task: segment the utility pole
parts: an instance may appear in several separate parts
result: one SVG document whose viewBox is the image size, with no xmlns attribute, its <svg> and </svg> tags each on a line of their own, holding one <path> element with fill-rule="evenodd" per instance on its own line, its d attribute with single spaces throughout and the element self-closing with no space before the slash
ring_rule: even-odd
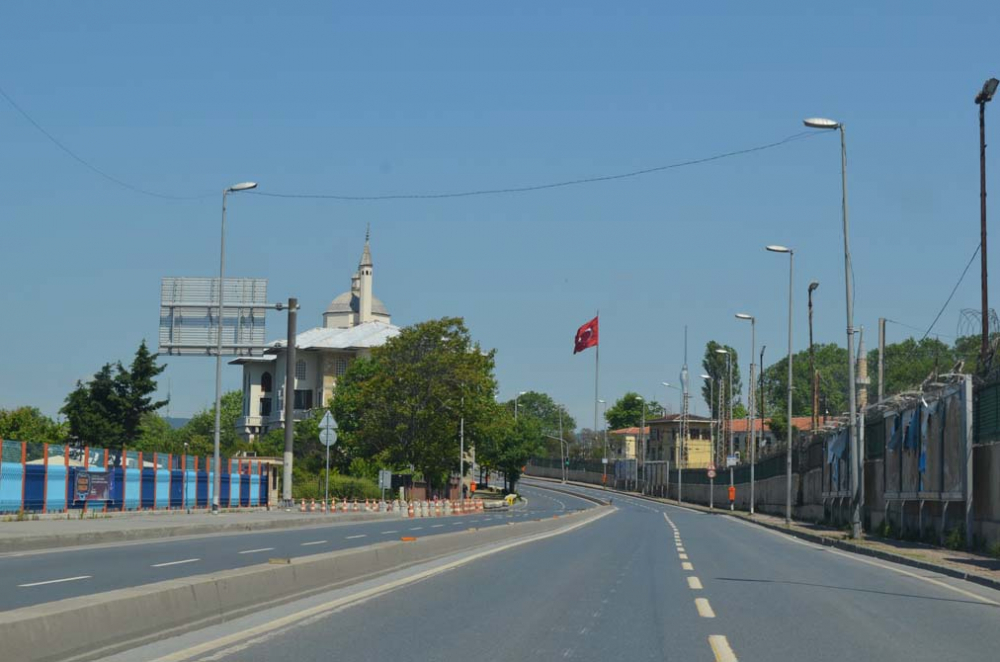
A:
<svg viewBox="0 0 1000 662">
<path fill-rule="evenodd" d="M 284 440 L 282 497 L 285 507 L 291 507 L 293 503 L 292 493 L 294 426 L 294 388 L 296 353 L 296 326 L 298 305 L 296 297 L 288 298 L 286 355 L 286 372 L 284 400 Z"/>
<path fill-rule="evenodd" d="M 810 371 L 812 390 L 812 395 L 811 408 L 812 412 L 811 421 L 811 430 L 815 432 L 818 420 L 818 374 L 815 367 L 815 357 L 813 335 L 813 302 L 812 297 L 813 291 L 817 289 L 819 285 L 819 281 L 812 281 L 808 287 L 808 308 L 809 342 Z"/>
<path fill-rule="evenodd" d="M 567 480 L 566 461 L 566 455 L 564 449 L 563 423 L 562 408 L 560 404 L 559 409 L 559 434 L 561 458 L 562 465 L 561 470 L 562 483 L 565 484 Z"/>
<path fill-rule="evenodd" d="M 885 330 L 886 318 L 879 318 L 878 343 L 878 402 L 882 402 L 884 398 L 884 361 L 885 339 Z"/>
<path fill-rule="evenodd" d="M 981 370 L 985 370 L 988 357 L 989 339 L 989 317 L 988 294 L 987 261 L 987 223 L 986 200 L 986 160 L 985 123 L 984 114 L 985 104 L 991 100 L 1000 82 L 995 78 L 991 78 L 984 83 L 982 90 L 975 97 L 975 102 L 979 107 L 980 153 L 980 199 L 981 217 L 980 221 L 981 239 L 980 249 L 981 261 L 981 281 L 982 315 L 980 365 Z"/>
</svg>

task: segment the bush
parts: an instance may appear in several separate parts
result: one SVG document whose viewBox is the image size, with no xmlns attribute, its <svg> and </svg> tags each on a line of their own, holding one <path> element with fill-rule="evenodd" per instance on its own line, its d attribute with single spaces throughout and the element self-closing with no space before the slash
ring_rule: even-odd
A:
<svg viewBox="0 0 1000 662">
<path fill-rule="evenodd" d="M 1000 560 L 1000 541 L 990 544 L 988 551 L 990 555 Z"/>
<path fill-rule="evenodd" d="M 952 550 L 965 549 L 965 540 L 964 531 L 958 527 L 953 527 L 946 535 L 944 543 L 945 547 Z"/>
<path fill-rule="evenodd" d="M 340 475 L 331 472 L 329 480 L 329 493 L 332 498 L 353 500 L 354 499 L 378 499 L 381 493 L 376 483 L 367 479 Z M 302 499 L 320 499 L 324 497 L 325 481 L 325 473 L 312 474 L 304 471 L 294 471 L 293 484 L 293 498 L 297 500 Z"/>
</svg>

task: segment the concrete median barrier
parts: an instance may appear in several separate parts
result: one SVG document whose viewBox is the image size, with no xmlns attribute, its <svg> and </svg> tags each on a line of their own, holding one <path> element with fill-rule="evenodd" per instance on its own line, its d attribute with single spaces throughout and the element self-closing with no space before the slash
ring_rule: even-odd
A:
<svg viewBox="0 0 1000 662">
<path fill-rule="evenodd" d="M 519 523 L 510 527 L 498 527 L 430 536 L 411 542 L 396 541 L 292 559 L 288 564 L 262 564 L 240 569 L 173 580 L 42 604 L 0 613 L 0 637 L 4 659 L 48 661 L 63 660 L 91 660 L 273 606 L 420 563 L 500 542 L 566 529 L 606 514 L 605 508 L 595 508 L 559 518 Z"/>
</svg>

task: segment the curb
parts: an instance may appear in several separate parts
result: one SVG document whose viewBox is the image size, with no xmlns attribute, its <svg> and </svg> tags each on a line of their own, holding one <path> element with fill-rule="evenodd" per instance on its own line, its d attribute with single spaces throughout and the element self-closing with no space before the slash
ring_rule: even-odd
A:
<svg viewBox="0 0 1000 662">
<path fill-rule="evenodd" d="M 0 553 L 47 550 L 61 548 L 111 543 L 205 535 L 212 535 L 321 526 L 345 522 L 369 521 L 393 516 L 393 513 L 347 513 L 303 519 L 276 519 L 263 522 L 211 523 L 183 526 L 167 526 L 144 529 L 81 532 L 77 533 L 30 536 L 15 538 L 0 538 Z"/>
<path fill-rule="evenodd" d="M 498 543 L 504 543 L 579 527 L 610 513 L 605 509 L 591 509 L 565 517 L 509 524 L 515 528 L 497 527 L 457 532 L 413 540 L 387 541 L 364 547 L 293 558 L 279 564 L 263 564 L 134 587 L 25 607 L 0 613 L 0 635 L 6 659 L 65 660 L 91 660 L 255 612 L 403 568 Z"/>
<path fill-rule="evenodd" d="M 637 498 L 713 515 L 721 515 L 736 518 L 749 523 L 824 546 L 832 547 L 849 552 L 937 573 L 950 577 L 963 580 L 1000 591 L 1000 580 L 956 569 L 951 567 L 918 560 L 906 556 L 872 548 L 841 540 L 788 528 L 755 519 L 749 515 L 745 516 L 723 509 L 712 509 L 699 504 L 679 505 L 668 500 L 610 488 L 609 491 Z M 602 489 L 588 484 L 570 481 L 575 485 L 592 489 Z M 555 480 L 542 477 L 529 477 L 538 480 Z"/>
</svg>

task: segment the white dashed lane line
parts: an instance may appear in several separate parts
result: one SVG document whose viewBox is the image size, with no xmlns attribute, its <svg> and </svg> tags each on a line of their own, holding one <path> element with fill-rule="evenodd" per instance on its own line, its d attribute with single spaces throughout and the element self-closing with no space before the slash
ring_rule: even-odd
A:
<svg viewBox="0 0 1000 662">
<path fill-rule="evenodd" d="M 347 536 L 344 538 L 350 540 L 355 539 L 367 537 L 367 534 L 359 534 L 355 535 Z"/>
<path fill-rule="evenodd" d="M 185 564 L 196 562 L 200 560 L 200 558 L 191 558 L 189 559 L 179 560 L 177 561 L 165 562 L 157 564 L 153 564 L 149 567 L 157 568 L 166 567 Z"/>
<path fill-rule="evenodd" d="M 272 551 L 276 548 L 270 547 L 260 548 L 248 550 L 244 550 L 237 553 L 241 555 L 257 553 L 268 551 Z"/>
<path fill-rule="evenodd" d="M 66 582 L 82 580 L 92 578 L 89 574 L 82 576 L 78 576 L 58 579 L 36 582 L 17 585 L 20 587 L 33 587 Z"/>
<path fill-rule="evenodd" d="M 312 541 L 301 543 L 301 546 L 310 546 L 322 544 L 329 542 L 326 540 L 319 540 L 317 541 Z"/>
<path fill-rule="evenodd" d="M 699 616 L 706 618 L 715 618 L 715 614 L 706 598 L 696 598 L 695 603 Z"/>
</svg>

